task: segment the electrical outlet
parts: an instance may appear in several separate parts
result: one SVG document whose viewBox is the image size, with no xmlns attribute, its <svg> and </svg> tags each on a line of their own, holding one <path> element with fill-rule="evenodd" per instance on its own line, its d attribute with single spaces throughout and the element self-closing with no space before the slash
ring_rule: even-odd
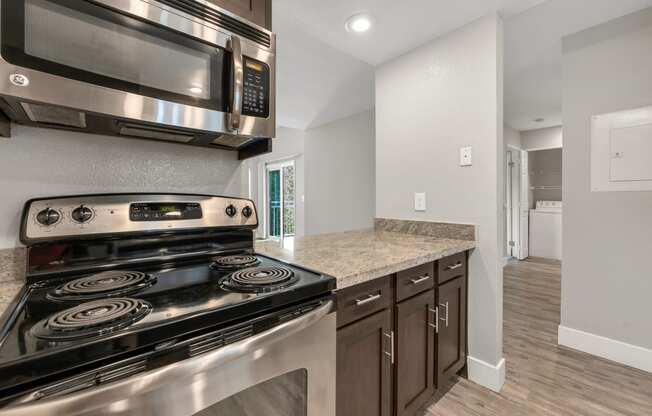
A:
<svg viewBox="0 0 652 416">
<path fill-rule="evenodd" d="M 472 147 L 471 146 L 467 147 L 460 148 L 460 166 L 471 166 L 472 164 Z"/>
<path fill-rule="evenodd" d="M 415 193 L 414 196 L 414 207 L 415 211 L 426 211 L 426 193 Z"/>
</svg>

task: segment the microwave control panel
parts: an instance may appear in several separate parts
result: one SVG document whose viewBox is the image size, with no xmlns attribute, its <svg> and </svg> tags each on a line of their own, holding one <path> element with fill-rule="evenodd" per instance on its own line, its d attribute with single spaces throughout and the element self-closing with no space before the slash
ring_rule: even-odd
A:
<svg viewBox="0 0 652 416">
<path fill-rule="evenodd" d="M 242 114 L 255 117 L 266 118 L 269 116 L 270 94 L 270 70 L 268 65 L 262 62 L 246 57 L 244 57 L 244 68 L 243 72 L 244 82 L 244 92 Z"/>
</svg>

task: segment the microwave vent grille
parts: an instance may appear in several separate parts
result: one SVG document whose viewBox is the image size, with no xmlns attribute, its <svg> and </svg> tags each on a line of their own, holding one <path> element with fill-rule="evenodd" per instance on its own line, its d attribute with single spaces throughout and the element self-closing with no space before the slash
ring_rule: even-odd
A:
<svg viewBox="0 0 652 416">
<path fill-rule="evenodd" d="M 193 134 L 175 130 L 135 124 L 131 123 L 119 123 L 119 133 L 122 135 L 142 138 L 159 140 L 182 143 L 188 143 L 195 139 L 195 135 Z"/>
<path fill-rule="evenodd" d="M 76 110 L 50 105 L 21 102 L 20 104 L 30 120 L 34 122 L 70 127 L 81 128 L 86 128 L 86 118 L 85 113 Z"/>
<path fill-rule="evenodd" d="M 227 134 L 222 134 L 213 140 L 211 144 L 217 145 L 224 146 L 232 148 L 239 148 L 250 142 L 255 139 L 244 136 L 239 136 Z"/>
<path fill-rule="evenodd" d="M 271 37 L 268 33 L 249 25 L 214 8 L 193 0 L 155 0 L 161 3 L 216 25 L 241 36 L 267 47 L 271 47 Z"/>
</svg>

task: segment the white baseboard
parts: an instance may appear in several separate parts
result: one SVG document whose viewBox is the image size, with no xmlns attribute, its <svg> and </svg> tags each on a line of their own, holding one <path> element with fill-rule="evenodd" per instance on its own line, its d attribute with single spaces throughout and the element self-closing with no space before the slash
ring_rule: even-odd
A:
<svg viewBox="0 0 652 416">
<path fill-rule="evenodd" d="M 645 371 L 652 373 L 652 350 L 593 334 L 559 325 L 558 330 L 558 344 L 577 350 Z"/>
<path fill-rule="evenodd" d="M 505 381 L 505 358 L 501 359 L 499 363 L 495 366 L 483 361 L 470 356 L 467 359 L 468 379 L 495 392 L 500 392 Z"/>
</svg>

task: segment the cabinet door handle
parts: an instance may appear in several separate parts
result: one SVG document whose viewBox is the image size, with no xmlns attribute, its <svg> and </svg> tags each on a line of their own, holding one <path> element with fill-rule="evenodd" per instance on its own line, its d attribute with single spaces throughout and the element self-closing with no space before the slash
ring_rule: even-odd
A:
<svg viewBox="0 0 652 416">
<path fill-rule="evenodd" d="M 462 267 L 463 265 L 463 263 L 461 262 L 459 262 L 454 265 L 450 265 L 446 267 L 446 270 L 452 271 Z"/>
<path fill-rule="evenodd" d="M 385 336 L 389 338 L 390 344 L 390 352 L 384 351 L 384 354 L 389 357 L 392 365 L 394 364 L 395 357 L 394 356 L 394 331 L 390 331 L 390 333 L 384 333 Z"/>
<path fill-rule="evenodd" d="M 369 295 L 364 299 L 355 299 L 356 306 L 362 306 L 366 304 L 371 303 L 380 299 L 381 298 L 381 294 L 379 293 L 374 295 Z"/>
<path fill-rule="evenodd" d="M 443 318 L 440 319 L 445 322 L 445 327 L 447 328 L 449 324 L 449 303 L 448 301 L 444 304 L 440 304 L 440 306 L 445 308 L 445 317 Z"/>
<path fill-rule="evenodd" d="M 429 308 L 429 312 L 434 313 L 435 317 L 435 322 L 434 324 L 429 322 L 428 325 L 433 328 L 434 328 L 436 334 L 438 334 L 439 330 L 439 314 L 438 307 L 433 308 L 435 309 Z"/>
</svg>

